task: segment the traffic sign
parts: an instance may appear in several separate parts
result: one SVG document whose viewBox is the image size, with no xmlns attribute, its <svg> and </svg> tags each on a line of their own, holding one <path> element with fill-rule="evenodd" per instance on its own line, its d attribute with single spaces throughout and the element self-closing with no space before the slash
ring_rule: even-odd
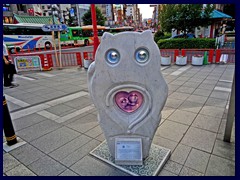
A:
<svg viewBox="0 0 240 180">
<path fill-rule="evenodd" d="M 53 31 L 63 31 L 68 29 L 66 28 L 68 28 L 66 24 L 45 24 L 47 25 L 43 25 L 42 30 L 46 32 Z"/>
</svg>

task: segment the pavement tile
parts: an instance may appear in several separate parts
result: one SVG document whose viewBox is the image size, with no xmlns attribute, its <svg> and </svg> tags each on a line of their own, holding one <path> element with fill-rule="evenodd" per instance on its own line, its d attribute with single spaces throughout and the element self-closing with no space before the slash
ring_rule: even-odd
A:
<svg viewBox="0 0 240 180">
<path fill-rule="evenodd" d="M 217 156 L 221 156 L 219 157 L 225 158 L 230 160 L 235 161 L 235 145 L 236 144 L 232 143 L 225 142 L 221 140 L 216 140 L 215 144 L 214 145 L 213 153 L 211 153 Z"/>
<path fill-rule="evenodd" d="M 208 176 L 235 176 L 235 162 L 229 160 L 213 155 L 211 155 L 208 165 L 205 175 Z"/>
<path fill-rule="evenodd" d="M 174 85 L 179 85 L 180 86 L 182 85 L 187 81 L 183 80 L 184 81 L 179 80 L 175 80 L 173 81 L 169 84 Z"/>
<path fill-rule="evenodd" d="M 212 117 L 219 118 L 221 119 L 223 115 L 225 108 L 218 107 L 214 106 L 203 106 L 203 107 L 199 113 L 205 115 L 211 116 Z"/>
<path fill-rule="evenodd" d="M 203 105 L 204 104 L 190 101 L 184 101 L 179 107 L 178 109 L 180 110 L 196 113 L 200 113 L 198 112 L 202 109 Z"/>
<path fill-rule="evenodd" d="M 55 150 L 50 153 L 49 156 L 53 157 L 54 159 L 59 161 L 72 153 L 81 147 L 85 144 L 89 142 L 91 139 L 91 138 L 84 135 L 82 135 L 72 140 Z"/>
<path fill-rule="evenodd" d="M 215 90 L 214 89 L 210 95 L 211 98 L 216 98 L 221 99 L 228 100 L 230 93 L 228 92 L 221 91 Z"/>
<path fill-rule="evenodd" d="M 210 154 L 193 148 L 190 153 L 185 163 L 185 166 L 195 170 L 202 173 L 205 173 L 206 168 L 208 163 L 209 157 L 210 159 Z"/>
<path fill-rule="evenodd" d="M 30 168 L 29 169 L 39 176 L 56 176 L 60 174 L 61 173 L 66 170 L 66 167 L 65 167 L 58 162 L 48 156 L 44 156 L 26 167 Z"/>
<path fill-rule="evenodd" d="M 171 155 L 170 159 L 173 161 L 178 163 L 184 165 L 185 162 L 191 150 L 191 147 L 184 145 L 179 143 L 178 145 Z"/>
<path fill-rule="evenodd" d="M 193 88 L 185 86 L 183 86 L 179 87 L 176 91 L 177 92 L 179 92 L 191 94 L 195 91 L 196 88 Z"/>
<path fill-rule="evenodd" d="M 97 147 L 100 143 L 100 142 L 94 139 L 90 141 L 89 142 L 72 153 L 70 154 L 66 157 L 60 160 L 61 163 L 68 167 L 69 167 L 71 166 L 77 162 L 85 156 L 92 150 Z"/>
<path fill-rule="evenodd" d="M 67 127 L 71 128 L 81 133 L 84 133 L 97 126 L 98 124 L 97 120 L 97 116 L 90 114 L 88 115 L 87 115 L 83 117 L 82 117 L 75 121 L 71 123 L 67 124 Z"/>
<path fill-rule="evenodd" d="M 85 97 L 81 97 L 70 101 L 65 103 L 64 104 L 75 109 L 81 109 L 92 104 L 92 101 L 88 98 L 84 96 Z"/>
<path fill-rule="evenodd" d="M 46 118 L 42 116 L 35 113 L 33 114 L 32 114 L 16 119 L 13 120 L 13 123 L 15 131 L 18 131 L 25 128 L 33 125 L 45 120 L 47 120 Z"/>
<path fill-rule="evenodd" d="M 79 175 L 68 169 L 66 170 L 62 173 L 58 176 L 79 176 Z"/>
<path fill-rule="evenodd" d="M 201 89 L 199 88 L 197 89 L 193 92 L 193 94 L 202 96 L 206 96 L 207 97 L 211 94 L 212 90 Z"/>
<path fill-rule="evenodd" d="M 212 132 L 200 129 L 194 127 L 190 127 L 185 135 L 182 140 L 181 143 L 191 147 L 211 153 L 213 148 L 216 137 L 216 133 L 212 133 Z"/>
<path fill-rule="evenodd" d="M 101 142 L 103 142 L 105 139 L 106 141 L 106 139 L 103 133 L 94 138 L 97 140 Z"/>
<path fill-rule="evenodd" d="M 232 88 L 232 83 L 228 82 L 220 82 L 220 81 L 215 85 L 219 87 Z"/>
<path fill-rule="evenodd" d="M 99 125 L 95 127 L 86 132 L 85 131 L 85 135 L 89 136 L 90 137 L 95 138 L 101 134 L 103 133 L 101 128 Z"/>
<path fill-rule="evenodd" d="M 56 115 L 60 116 L 64 116 L 73 112 L 77 110 L 75 109 L 63 104 L 58 104 L 60 105 L 56 105 L 46 109 L 45 110 Z"/>
<path fill-rule="evenodd" d="M 216 85 L 212 84 L 201 83 L 198 88 L 209 90 L 213 90 L 215 86 Z"/>
<path fill-rule="evenodd" d="M 175 91 L 181 86 L 178 85 L 168 84 L 168 90 L 171 91 Z"/>
<path fill-rule="evenodd" d="M 207 84 L 211 84 L 214 85 L 212 84 L 216 85 L 218 81 L 218 80 L 211 79 L 207 79 L 202 82 L 203 83 Z"/>
<path fill-rule="evenodd" d="M 182 100 L 186 100 L 190 95 L 185 93 L 175 92 L 174 92 L 169 96 L 167 97 L 169 98 Z"/>
<path fill-rule="evenodd" d="M 169 159 L 165 165 L 164 165 L 163 169 L 167 170 L 175 174 L 179 174 L 181 170 L 182 166 L 182 165 L 170 160 Z"/>
<path fill-rule="evenodd" d="M 194 121 L 192 125 L 194 127 L 204 129 L 209 131 L 216 132 L 214 133 L 218 132 L 219 127 L 221 122 L 221 118 L 217 118 L 205 115 L 199 114 L 198 115 Z"/>
<path fill-rule="evenodd" d="M 8 153 L 4 153 L 6 154 L 3 154 L 3 172 L 5 173 L 10 170 L 14 168 L 19 165 L 20 165 L 20 162 L 18 160 Z"/>
<path fill-rule="evenodd" d="M 163 119 L 167 119 L 175 110 L 174 108 L 171 108 L 164 106 L 163 110 L 161 111 L 162 117 Z"/>
<path fill-rule="evenodd" d="M 168 118 L 168 120 L 170 120 L 184 124 L 189 125 L 191 125 L 195 118 L 197 114 L 190 112 L 180 110 L 176 110 L 175 112 L 171 114 Z"/>
<path fill-rule="evenodd" d="M 44 153 L 38 150 L 38 149 L 27 143 L 28 144 L 26 144 L 15 149 L 9 152 L 9 153 L 17 159 L 22 163 L 27 166 L 28 165 L 44 156 Z"/>
<path fill-rule="evenodd" d="M 205 104 L 206 105 L 211 106 L 224 107 L 225 108 L 227 104 L 227 100 L 215 98 L 210 98 L 212 97 L 208 98 L 208 99 Z"/>
<path fill-rule="evenodd" d="M 158 175 L 159 176 L 178 176 L 178 175 L 164 169 L 162 169 Z"/>
<path fill-rule="evenodd" d="M 58 148 L 69 142 L 79 136 L 81 134 L 69 128 L 65 127 L 62 127 L 58 129 L 39 138 L 31 142 L 32 145 L 44 152 L 48 154 L 49 153 Z"/>
<path fill-rule="evenodd" d="M 17 136 L 21 137 L 23 139 L 28 142 L 33 141 L 35 139 L 39 138 L 39 137 L 44 135 L 61 127 L 62 125 L 59 124 L 53 121 L 49 120 L 44 120 L 46 121 L 41 121 L 40 123 L 32 125 L 32 126 L 26 128 L 16 132 Z"/>
<path fill-rule="evenodd" d="M 200 82 L 196 82 L 188 81 L 184 83 L 183 86 L 194 88 L 197 88 L 199 86 Z"/>
<path fill-rule="evenodd" d="M 177 109 L 183 102 L 183 100 L 179 100 L 170 98 L 167 98 L 167 100 L 165 104 L 166 107 L 175 108 Z"/>
<path fill-rule="evenodd" d="M 184 166 L 181 171 L 179 175 L 180 176 L 203 176 L 205 175 L 192 169 Z"/>
<path fill-rule="evenodd" d="M 36 96 L 33 98 L 24 99 L 24 102 L 31 104 L 31 105 L 43 102 L 47 100 L 48 99 L 43 97 L 37 96 Z"/>
<path fill-rule="evenodd" d="M 190 101 L 195 102 L 200 104 L 204 104 L 206 102 L 207 98 L 207 97 L 196 95 L 190 95 L 187 99 L 187 101 Z"/>
<path fill-rule="evenodd" d="M 158 136 L 155 135 L 153 139 L 152 143 L 157 145 L 160 146 L 167 148 L 171 150 L 171 152 L 173 152 L 177 145 L 177 142 L 171 140 Z"/>
<path fill-rule="evenodd" d="M 11 102 L 7 100 L 7 106 L 9 110 L 10 113 L 15 110 L 17 110 L 21 108 L 22 108 L 22 107 Z"/>
<path fill-rule="evenodd" d="M 188 126 L 178 123 L 171 121 L 166 120 L 160 127 L 159 126 L 156 132 L 156 135 L 172 140 L 178 142 L 180 141 L 186 132 L 188 128 Z"/>
<path fill-rule="evenodd" d="M 90 156 L 86 156 L 72 166 L 69 168 L 78 174 L 82 176 L 127 176 L 129 175 L 119 170 L 114 167 L 103 162 Z"/>
<path fill-rule="evenodd" d="M 21 164 L 17 166 L 13 169 L 7 172 L 6 173 L 7 176 L 36 176 L 36 174 L 35 174 L 26 167 L 23 165 Z"/>
</svg>

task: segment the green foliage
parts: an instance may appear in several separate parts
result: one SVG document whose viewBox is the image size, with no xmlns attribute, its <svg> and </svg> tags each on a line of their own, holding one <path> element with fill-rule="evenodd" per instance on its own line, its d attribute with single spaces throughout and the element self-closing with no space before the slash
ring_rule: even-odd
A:
<svg viewBox="0 0 240 180">
<path fill-rule="evenodd" d="M 170 39 L 166 40 L 160 39 L 157 43 L 159 48 L 162 49 L 204 49 L 215 48 L 215 39 L 213 38 L 195 38 L 191 39 L 179 38 L 177 39 Z"/>
<path fill-rule="evenodd" d="M 156 43 L 161 39 L 166 39 L 171 37 L 171 34 L 167 33 L 167 34 L 162 31 L 157 31 L 154 35 L 154 40 Z"/>
<path fill-rule="evenodd" d="M 203 27 L 208 25 L 211 23 L 210 19 L 210 15 L 214 8 L 211 4 L 207 4 L 203 12 L 202 9 L 203 5 L 201 4 L 163 4 L 162 9 L 159 14 L 160 24 L 162 30 L 169 32 L 173 29 L 177 29 L 186 32 L 187 29 L 189 33 L 190 32 L 193 31 L 195 27 L 203 26 Z"/>
<path fill-rule="evenodd" d="M 104 26 L 106 19 L 107 21 L 106 17 L 103 16 L 100 9 L 97 7 L 95 7 L 96 11 L 96 13 L 97 25 L 101 25 Z M 88 11 L 84 14 L 82 18 L 84 25 L 92 25 L 91 9 L 91 6 Z"/>
</svg>

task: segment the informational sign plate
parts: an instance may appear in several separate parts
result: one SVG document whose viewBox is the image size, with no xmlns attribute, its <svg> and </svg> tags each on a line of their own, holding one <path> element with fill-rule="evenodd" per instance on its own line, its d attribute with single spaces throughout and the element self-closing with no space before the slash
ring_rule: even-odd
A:
<svg viewBox="0 0 240 180">
<path fill-rule="evenodd" d="M 46 32 L 55 31 L 62 31 L 67 30 L 67 25 L 65 24 L 45 24 L 47 25 L 43 25 L 42 30 Z"/>
<path fill-rule="evenodd" d="M 142 142 L 141 138 L 116 138 L 115 143 L 115 163 L 121 165 L 142 165 L 143 160 L 142 159 Z"/>
<path fill-rule="evenodd" d="M 18 56 L 14 58 L 15 65 L 16 69 L 17 72 L 21 71 L 36 70 L 42 70 L 41 60 L 39 56 Z"/>
</svg>

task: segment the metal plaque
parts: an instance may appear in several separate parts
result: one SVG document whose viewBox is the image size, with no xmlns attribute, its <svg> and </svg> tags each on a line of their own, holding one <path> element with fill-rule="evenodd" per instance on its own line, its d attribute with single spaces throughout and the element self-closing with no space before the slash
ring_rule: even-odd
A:
<svg viewBox="0 0 240 180">
<path fill-rule="evenodd" d="M 121 165 L 142 165 L 143 162 L 142 157 L 142 142 L 141 138 L 116 138 L 115 141 L 115 163 Z"/>
</svg>

